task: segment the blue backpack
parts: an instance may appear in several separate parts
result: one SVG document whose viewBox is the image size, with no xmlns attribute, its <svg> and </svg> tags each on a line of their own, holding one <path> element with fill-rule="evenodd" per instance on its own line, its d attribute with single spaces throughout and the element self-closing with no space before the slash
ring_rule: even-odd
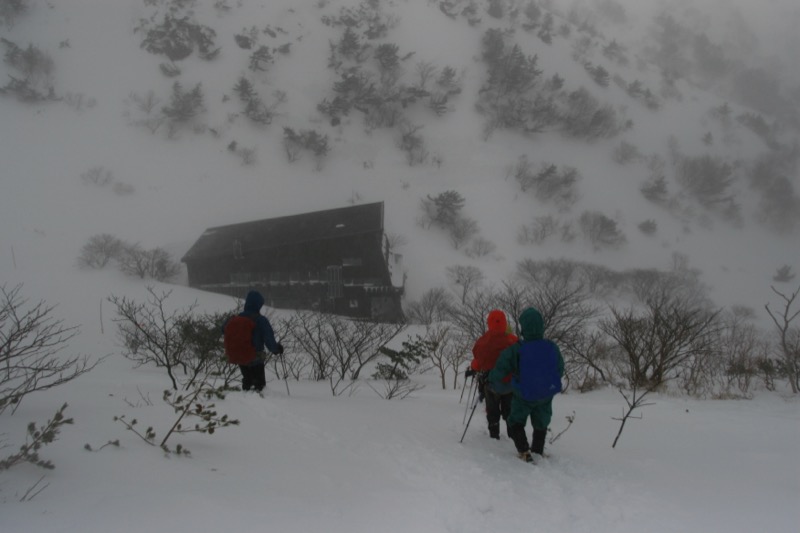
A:
<svg viewBox="0 0 800 533">
<path fill-rule="evenodd" d="M 521 344 L 519 355 L 519 376 L 514 378 L 514 385 L 524 400 L 529 401 L 539 401 L 548 399 L 562 391 L 562 385 L 558 366 L 559 366 L 558 354 L 555 346 L 550 340 L 538 340 L 525 342 Z"/>
</svg>

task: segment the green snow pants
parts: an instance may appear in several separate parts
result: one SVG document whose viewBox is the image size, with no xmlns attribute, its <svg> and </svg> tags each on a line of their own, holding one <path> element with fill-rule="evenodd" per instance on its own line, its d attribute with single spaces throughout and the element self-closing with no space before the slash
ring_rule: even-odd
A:
<svg viewBox="0 0 800 533">
<path fill-rule="evenodd" d="M 552 418 L 552 398 L 533 402 L 525 401 L 516 394 L 512 397 L 510 413 L 507 422 L 510 425 L 520 425 L 524 427 L 526 424 L 529 416 L 534 429 L 548 429 Z"/>
</svg>

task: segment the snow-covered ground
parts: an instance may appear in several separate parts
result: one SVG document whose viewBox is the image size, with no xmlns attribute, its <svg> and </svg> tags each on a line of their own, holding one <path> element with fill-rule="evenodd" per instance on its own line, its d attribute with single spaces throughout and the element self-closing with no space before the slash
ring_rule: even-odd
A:
<svg viewBox="0 0 800 533">
<path fill-rule="evenodd" d="M 427 387 L 404 400 L 383 400 L 363 383 L 354 394 L 333 398 L 326 383 L 289 382 L 289 396 L 283 383 L 272 377 L 264 397 L 236 391 L 217 403 L 217 410 L 240 420 L 241 426 L 220 429 L 213 435 L 188 434 L 171 439 L 191 450 L 191 457 L 167 457 L 112 420 L 122 414 L 163 435 L 176 417 L 159 398 L 167 378 L 150 369 L 131 369 L 128 362 L 116 356 L 67 387 L 26 400 L 14 416 L 3 420 L 8 443 L 16 443 L 25 423 L 46 418 L 65 400 L 76 423 L 64 429 L 58 441 L 40 451 L 57 466 L 48 473 L 29 464 L 16 467 L 0 476 L 0 529 L 7 533 L 38 532 L 176 531 L 198 533 L 231 529 L 285 532 L 470 532 L 528 530 L 548 532 L 796 532 L 800 478 L 797 444 L 800 434 L 798 400 L 770 392 L 748 401 L 700 401 L 660 396 L 641 411 L 643 419 L 629 421 L 615 449 L 611 448 L 624 402 L 615 390 L 565 394 L 554 399 L 553 435 L 569 426 L 566 417 L 574 415 L 574 423 L 546 450 L 552 455 L 533 466 L 517 460 L 512 442 L 504 434 L 499 442 L 489 439 L 481 403 L 461 444 L 466 403 L 458 390 L 441 390 L 434 375 L 417 379 Z M 30 502 L 17 501 L 42 474 L 46 488 Z M 95 449 L 116 438 L 120 444 L 92 452 L 83 449 L 86 443 Z"/>
</svg>

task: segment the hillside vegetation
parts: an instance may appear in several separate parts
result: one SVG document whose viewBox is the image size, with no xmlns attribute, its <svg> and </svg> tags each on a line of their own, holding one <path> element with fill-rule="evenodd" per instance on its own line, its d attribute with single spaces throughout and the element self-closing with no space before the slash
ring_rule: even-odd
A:
<svg viewBox="0 0 800 533">
<path fill-rule="evenodd" d="M 36 263 L 38 244 L 60 250 L 52 269 L 113 268 L 140 278 L 182 284 L 180 257 L 206 227 L 368 201 L 386 201 L 387 241 L 405 280 L 407 317 L 415 324 L 451 323 L 468 339 L 482 329 L 482 314 L 495 305 L 513 314 L 532 303 L 544 311 L 551 336 L 565 344 L 571 363 L 571 378 L 582 388 L 623 380 L 651 388 L 677 376 L 688 393 L 730 393 L 729 369 L 743 365 L 749 375 L 785 375 L 796 386 L 796 330 L 775 320 L 775 302 L 786 302 L 785 317 L 792 317 L 800 210 L 797 80 L 764 62 L 739 11 L 708 3 L 704 14 L 680 1 L 651 11 L 610 0 L 595 3 L 499 0 L 270 2 L 259 5 L 241 0 L 146 0 L 111 6 L 102 2 L 2 1 L 4 162 L 3 222 L 9 249 Z M 663 338 L 648 340 L 649 356 L 625 328 L 648 321 L 686 344 L 665 355 Z M 714 353 L 714 378 L 725 382 L 698 384 L 696 364 Z M 733 361 L 740 352 L 720 349 L 723 342 L 746 344 L 745 362 Z M 749 340 L 733 339 L 742 323 Z M 776 343 L 775 328 L 790 342 Z"/>
</svg>

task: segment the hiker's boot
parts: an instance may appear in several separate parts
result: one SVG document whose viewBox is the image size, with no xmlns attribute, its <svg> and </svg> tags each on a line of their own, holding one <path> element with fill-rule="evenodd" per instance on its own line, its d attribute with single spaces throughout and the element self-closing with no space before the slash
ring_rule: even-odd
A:
<svg viewBox="0 0 800 533">
<path fill-rule="evenodd" d="M 521 424 L 517 425 L 513 425 L 509 427 L 509 433 L 514 443 L 517 450 L 520 454 L 524 452 L 529 451 L 529 448 L 525 431 L 524 425 Z"/>
<path fill-rule="evenodd" d="M 520 459 L 527 463 L 533 463 L 534 461 L 532 455 L 530 451 L 526 450 L 527 451 L 521 452 L 517 455 Z"/>
<path fill-rule="evenodd" d="M 531 451 L 536 454 L 540 455 L 544 455 L 544 448 L 547 431 L 547 429 L 542 429 L 534 428 L 532 440 Z"/>
<path fill-rule="evenodd" d="M 495 423 L 493 424 L 489 424 L 488 426 L 489 434 L 492 439 L 498 439 L 498 441 L 500 437 L 499 432 L 499 423 Z"/>
</svg>

